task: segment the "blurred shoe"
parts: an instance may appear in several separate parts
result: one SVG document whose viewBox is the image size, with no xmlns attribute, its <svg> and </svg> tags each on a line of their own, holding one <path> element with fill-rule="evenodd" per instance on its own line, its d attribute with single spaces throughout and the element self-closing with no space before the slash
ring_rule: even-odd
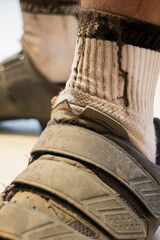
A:
<svg viewBox="0 0 160 240">
<path fill-rule="evenodd" d="M 49 81 L 37 71 L 35 67 L 30 58 L 25 51 L 23 51 L 6 60 L 0 64 L 0 101 L 1 105 L 0 110 L 0 121 L 5 120 L 22 119 L 26 119 L 33 118 L 38 119 L 43 129 L 50 118 L 50 102 L 52 97 L 58 94 L 60 90 L 64 88 L 65 83 L 53 83 Z"/>
</svg>

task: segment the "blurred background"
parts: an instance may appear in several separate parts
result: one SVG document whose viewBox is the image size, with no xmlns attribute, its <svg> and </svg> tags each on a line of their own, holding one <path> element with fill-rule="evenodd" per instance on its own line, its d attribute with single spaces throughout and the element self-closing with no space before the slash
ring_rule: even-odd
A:
<svg viewBox="0 0 160 240">
<path fill-rule="evenodd" d="M 40 126 L 37 120 L 30 119 L 32 120 L 20 120 L 8 121 L 0 122 L 0 193 L 26 166 L 28 161 L 29 154 L 39 136 L 40 132 Z M 20 38 L 23 33 L 23 26 L 22 22 L 21 13 L 18 0 L 0 0 L 0 62 L 21 50 Z M 0 107 L 3 107 L 2 103 L 0 103 Z"/>
</svg>

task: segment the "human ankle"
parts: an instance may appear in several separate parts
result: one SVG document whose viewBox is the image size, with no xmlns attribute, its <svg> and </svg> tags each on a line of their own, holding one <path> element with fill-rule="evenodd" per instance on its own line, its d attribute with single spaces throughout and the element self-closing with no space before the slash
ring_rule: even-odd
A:
<svg viewBox="0 0 160 240">
<path fill-rule="evenodd" d="M 80 112 L 84 107 L 89 106 L 109 115 L 117 120 L 126 128 L 132 143 L 151 160 L 155 161 L 155 137 L 153 123 L 153 103 L 155 87 L 158 79 L 160 58 L 159 51 L 160 47 L 157 39 L 160 31 L 159 27 L 151 24 L 103 12 L 93 11 L 83 11 L 80 17 L 79 30 L 79 34 L 74 61 L 70 78 L 65 89 L 58 98 L 57 103 L 67 98 L 75 112 Z M 151 40 L 151 35 L 153 36 Z"/>
</svg>

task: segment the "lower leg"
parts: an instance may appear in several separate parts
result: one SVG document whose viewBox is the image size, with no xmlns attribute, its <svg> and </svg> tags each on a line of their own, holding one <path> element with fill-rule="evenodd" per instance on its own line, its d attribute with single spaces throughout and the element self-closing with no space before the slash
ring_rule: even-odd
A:
<svg viewBox="0 0 160 240">
<path fill-rule="evenodd" d="M 69 76 L 73 59 L 76 40 L 77 28 L 77 6 L 76 1 L 72 2 L 72 0 L 67 1 L 61 0 L 20 0 L 24 26 L 24 33 L 21 40 L 22 46 L 23 47 L 22 52 L 0 63 L 0 82 L 4 82 L 6 84 L 0 84 L 0 102 L 3 103 L 3 108 L 0 109 L 0 119 L 3 120 L 21 118 L 34 118 L 38 119 L 43 127 L 44 127 L 49 119 L 50 113 L 50 101 L 53 95 L 57 95 L 62 88 L 64 88 L 65 83 Z M 7 89 L 10 89 L 9 94 Z"/>
<path fill-rule="evenodd" d="M 57 103 L 67 98 L 72 107 L 77 113 L 85 107 L 88 106 L 95 108 L 111 116 L 121 123 L 127 130 L 131 142 L 151 160 L 155 161 L 155 137 L 153 123 L 153 103 L 156 84 L 158 79 L 160 58 L 159 52 L 160 48 L 159 43 L 160 30 L 159 26 L 153 25 L 149 23 L 132 19 L 134 16 L 130 14 L 132 18 L 120 17 L 119 15 L 126 15 L 119 10 L 118 15 L 110 14 L 106 12 L 111 12 L 111 4 L 114 8 L 114 1 L 86 1 L 82 0 L 82 5 L 85 9 L 80 16 L 79 31 L 79 36 L 77 44 L 75 57 L 71 75 L 65 89 L 58 98 Z M 150 12 L 149 8 L 143 16 L 143 20 L 149 21 L 147 17 L 149 13 L 151 19 L 153 8 Z M 96 10 L 85 10 L 93 7 L 99 10 L 100 2 L 105 12 L 94 11 Z M 126 9 L 125 1 L 121 0 L 121 9 Z M 157 14 L 154 21 L 158 24 L 159 15 Z M 110 9 L 107 8 L 110 2 Z M 160 4 L 156 7 L 159 8 Z"/>
<path fill-rule="evenodd" d="M 24 49 L 25 49 L 31 58 L 39 72 L 43 74 L 45 77 L 53 82 L 65 82 L 68 78 L 70 74 L 71 65 L 73 60 L 75 44 L 76 40 L 77 24 L 77 20 L 74 15 L 76 10 L 76 1 L 72 2 L 71 0 L 63 1 L 56 1 L 46 0 L 48 1 L 40 0 L 42 1 L 32 0 L 27 1 L 25 0 L 21 0 L 22 12 L 24 23 L 24 34 L 21 41 Z"/>
<path fill-rule="evenodd" d="M 134 0 L 136 1 L 125 0 L 81 0 L 82 4 L 82 8 L 87 9 L 94 9 L 102 11 L 106 11 L 108 12 L 126 16 L 138 19 L 144 21 L 151 22 L 151 23 L 160 25 L 160 19 L 159 15 L 160 9 L 160 4 L 159 0 Z"/>
</svg>

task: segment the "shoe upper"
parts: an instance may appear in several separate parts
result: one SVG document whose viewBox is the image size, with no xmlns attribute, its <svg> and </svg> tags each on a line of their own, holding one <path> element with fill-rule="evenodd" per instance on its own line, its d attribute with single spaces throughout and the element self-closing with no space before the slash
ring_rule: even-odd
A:
<svg viewBox="0 0 160 240">
<path fill-rule="evenodd" d="M 77 213 L 84 217 L 104 231 L 107 240 L 114 239 L 145 240 L 150 239 L 160 223 L 160 168 L 152 163 L 129 142 L 128 136 L 124 128 L 113 119 L 91 108 L 86 108 L 79 116 L 73 113 L 67 101 L 64 101 L 52 109 L 51 120 L 31 152 L 31 156 L 28 167 L 13 181 L 11 186 L 5 191 L 1 201 L 2 203 L 0 213 L 0 231 L 6 232 L 7 214 L 13 218 L 13 211 L 17 210 L 17 221 L 21 221 L 24 217 L 27 224 L 28 215 L 31 216 L 25 204 L 27 200 L 23 195 L 27 196 L 28 191 L 41 196 L 48 201 L 55 198 L 70 207 Z M 24 229 L 27 228 L 23 225 L 21 229 L 16 227 L 11 223 L 9 226 L 9 231 L 15 234 L 17 230 L 21 236 L 25 233 Z M 35 209 L 41 217 L 42 217 L 41 211 L 35 208 L 35 197 L 28 205 L 31 212 Z M 42 212 L 48 212 L 48 206 L 46 210 L 42 205 Z M 39 226 L 39 222 L 36 218 L 36 225 Z M 30 233 L 30 229 L 26 230 Z M 58 218 L 62 221 L 63 218 Z"/>
<path fill-rule="evenodd" d="M 126 190 L 126 194 L 130 195 L 127 191 L 131 192 L 139 202 L 139 207 L 142 204 L 140 211 L 145 207 L 143 214 L 147 214 L 146 218 L 152 232 L 155 226 L 159 226 L 160 220 L 160 167 L 150 161 L 135 147 L 129 142 L 128 136 L 124 128 L 113 119 L 91 108 L 87 108 L 78 116 L 73 113 L 67 101 L 64 101 L 53 109 L 51 116 L 51 120 L 32 151 L 32 155 L 31 162 L 34 162 L 37 158 L 39 156 L 46 154 L 65 156 L 76 159 L 77 161 L 90 166 L 98 175 L 102 180 L 108 184 L 110 184 L 115 181 L 116 182 L 114 186 L 118 186 L 120 194 L 124 195 L 124 187 Z M 123 189 L 121 192 L 121 183 L 123 185 Z"/>
</svg>

